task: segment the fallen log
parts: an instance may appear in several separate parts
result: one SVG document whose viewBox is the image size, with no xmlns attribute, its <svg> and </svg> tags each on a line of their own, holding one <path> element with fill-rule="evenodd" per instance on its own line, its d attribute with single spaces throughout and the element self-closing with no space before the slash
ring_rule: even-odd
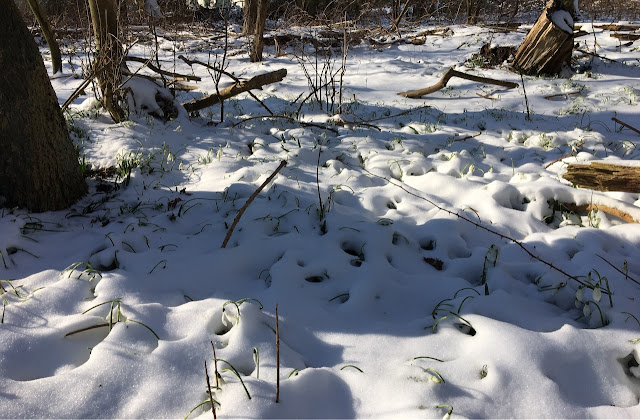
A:
<svg viewBox="0 0 640 420">
<path fill-rule="evenodd" d="M 444 88 L 452 77 L 458 77 L 467 80 L 476 82 L 497 85 L 511 89 L 519 87 L 518 83 L 483 77 L 472 75 L 455 70 L 451 66 L 443 75 L 437 83 L 429 87 L 422 89 L 398 93 L 398 95 L 413 99 L 417 99 L 421 97 L 438 91 Z"/>
<path fill-rule="evenodd" d="M 607 214 L 617 217 L 624 221 L 628 223 L 640 223 L 640 220 L 636 220 L 632 215 L 619 209 L 612 207 L 600 204 L 590 204 L 578 205 L 574 203 L 561 203 L 561 208 L 564 210 L 575 213 L 581 212 L 600 211 Z"/>
<path fill-rule="evenodd" d="M 640 166 L 628 166 L 609 164 L 598 162 L 593 162 L 590 164 L 570 164 L 563 178 L 580 187 L 601 191 L 612 191 L 636 193 L 640 193 Z"/>
<path fill-rule="evenodd" d="M 257 75 L 245 81 L 237 82 L 230 86 L 221 90 L 217 93 L 209 95 L 200 99 L 188 102 L 182 104 L 187 112 L 191 112 L 203 109 L 214 105 L 239 94 L 245 92 L 255 89 L 261 88 L 262 86 L 282 81 L 287 74 L 287 69 L 280 69 L 272 72 Z"/>
<path fill-rule="evenodd" d="M 619 39 L 621 41 L 635 41 L 639 39 L 640 39 L 640 34 L 624 33 L 611 33 L 610 36 L 611 37 Z"/>
<path fill-rule="evenodd" d="M 634 31 L 638 29 L 640 29 L 640 26 L 636 25 L 611 24 L 604 24 L 602 25 L 595 25 L 595 28 L 600 29 L 612 31 Z"/>
</svg>

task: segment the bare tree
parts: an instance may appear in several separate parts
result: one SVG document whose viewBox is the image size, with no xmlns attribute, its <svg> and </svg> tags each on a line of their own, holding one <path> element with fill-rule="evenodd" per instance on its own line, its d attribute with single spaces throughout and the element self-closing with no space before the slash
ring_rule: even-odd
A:
<svg viewBox="0 0 640 420">
<path fill-rule="evenodd" d="M 120 122 L 125 118 L 125 114 L 120 104 L 119 87 L 121 80 L 121 68 L 123 61 L 123 49 L 118 37 L 118 31 L 117 8 L 114 0 L 88 0 L 90 9 L 93 28 L 96 40 L 97 53 L 91 68 L 98 82 L 102 96 L 101 100 L 103 105 L 116 123 Z"/>
<path fill-rule="evenodd" d="M 0 80 L 0 165 L 0 206 L 12 207 L 16 206 L 39 212 L 66 208 L 86 193 L 87 187 L 84 181 L 75 150 L 72 143 L 54 91 L 51 85 L 38 48 L 26 26 L 13 0 L 0 0 L 0 56 L 0 68 L 4 69 Z"/>
<path fill-rule="evenodd" d="M 267 11 L 269 3 L 269 0 L 257 0 L 257 16 L 253 42 L 251 47 L 250 56 L 250 62 L 261 62 L 264 44 L 264 31 L 266 23 Z"/>
<path fill-rule="evenodd" d="M 49 19 L 45 12 L 41 8 L 37 0 L 28 0 L 29 7 L 36 18 L 42 31 L 42 33 L 49 47 L 52 60 L 52 73 L 55 74 L 62 70 L 62 65 L 61 54 L 58 43 L 50 24 Z"/>
<path fill-rule="evenodd" d="M 258 12 L 258 0 L 244 0 L 244 14 L 243 31 L 243 35 L 248 36 L 255 34 L 257 14 Z"/>
</svg>

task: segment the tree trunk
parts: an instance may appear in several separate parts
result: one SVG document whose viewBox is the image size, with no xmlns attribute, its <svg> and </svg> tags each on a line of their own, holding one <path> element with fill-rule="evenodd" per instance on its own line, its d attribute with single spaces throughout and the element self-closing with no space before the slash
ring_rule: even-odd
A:
<svg viewBox="0 0 640 420">
<path fill-rule="evenodd" d="M 96 40 L 97 54 L 92 65 L 95 72 L 102 96 L 101 101 L 111 116 L 114 122 L 118 123 L 125 119 L 125 114 L 120 104 L 120 96 L 119 87 L 122 79 L 121 74 L 121 67 L 123 63 L 123 51 L 118 36 L 118 27 L 115 0 L 89 0 L 89 5 L 94 33 Z"/>
<path fill-rule="evenodd" d="M 0 206 L 23 207 L 36 212 L 62 209 L 69 206 L 86 193 L 87 188 L 56 95 L 51 85 L 37 46 L 21 17 L 13 0 L 0 0 L 0 51 L 0 66 L 3 70 L 3 75 L 0 79 Z"/>
<path fill-rule="evenodd" d="M 244 18 L 243 29 L 242 34 L 246 36 L 250 36 L 255 34 L 256 27 L 256 23 L 258 7 L 258 0 L 245 0 L 244 7 Z"/>
<path fill-rule="evenodd" d="M 42 31 L 44 37 L 50 49 L 52 61 L 52 73 L 55 74 L 62 71 L 62 66 L 61 53 L 53 31 L 50 26 L 49 19 L 36 0 L 28 0 L 28 3 L 32 12 L 36 18 Z"/>
<path fill-rule="evenodd" d="M 566 22 L 564 29 L 553 21 L 554 14 L 564 12 L 572 14 L 573 5 L 571 10 L 558 8 L 555 1 L 551 0 L 534 25 L 519 48 L 514 59 L 513 68 L 525 74 L 536 75 L 546 74 L 551 75 L 557 75 L 570 64 L 573 48 L 573 21 Z"/>
<path fill-rule="evenodd" d="M 266 22 L 267 12 L 269 0 L 257 0 L 258 4 L 257 9 L 257 15 L 255 32 L 253 44 L 252 43 L 250 54 L 250 62 L 261 62 L 264 44 L 264 30 Z"/>
<path fill-rule="evenodd" d="M 483 5 L 484 0 L 466 0 L 466 24 L 473 25 L 477 23 L 480 12 Z"/>
</svg>

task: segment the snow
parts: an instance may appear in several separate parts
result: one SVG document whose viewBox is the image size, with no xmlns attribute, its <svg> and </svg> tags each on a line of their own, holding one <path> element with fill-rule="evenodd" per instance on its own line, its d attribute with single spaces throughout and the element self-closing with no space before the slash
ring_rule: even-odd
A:
<svg viewBox="0 0 640 420">
<path fill-rule="evenodd" d="M 556 25 L 563 31 L 569 33 L 573 33 L 573 19 L 571 15 L 568 11 L 564 10 L 558 10 L 552 13 L 551 18 L 552 22 Z"/>
<path fill-rule="evenodd" d="M 613 116 L 638 128 L 639 54 L 597 28 L 598 53 L 620 63 L 579 58 L 580 72 L 569 78 L 524 77 L 530 112 L 528 120 L 522 86 L 512 90 L 452 78 L 448 88 L 419 100 L 404 99 L 395 93 L 434 84 L 448 68 L 522 84 L 520 76 L 500 68 L 468 67 L 463 63 L 485 43 L 518 45 L 525 32 L 493 33 L 482 27 L 452 26 L 453 36 L 428 36 L 424 45 L 351 46 L 345 74 L 344 108 L 336 118 L 309 101 L 302 107 L 302 121 L 328 125 L 333 131 L 279 119 L 241 121 L 267 112 L 247 93 L 227 101 L 220 124 L 220 106 L 205 110 L 190 120 L 183 114 L 166 122 L 146 115 L 141 105 L 152 111 L 158 92 L 154 83 L 136 79 L 132 119 L 116 126 L 89 95 L 78 99 L 67 115 L 74 141 L 93 168 L 118 166 L 121 178 L 89 179 L 90 193 L 67 211 L 33 214 L 20 209 L 0 209 L 0 278 L 3 307 L 0 328 L 0 411 L 4 417 L 109 418 L 182 418 L 207 398 L 204 360 L 214 388 L 213 341 L 222 380 L 212 391 L 220 418 L 300 418 L 443 417 L 491 418 L 640 418 L 639 336 L 640 227 L 599 211 L 570 213 L 553 203 L 603 204 L 639 217 L 639 194 L 592 191 L 573 187 L 561 177 L 570 162 L 631 163 L 639 159 L 637 134 L 610 121 Z M 290 55 L 277 57 L 271 47 L 263 64 L 250 64 L 245 53 L 231 56 L 228 71 L 242 78 L 285 67 L 288 77 L 255 93 L 274 113 L 291 115 L 300 105 L 291 103 L 309 87 L 298 61 Z M 189 75 L 193 69 L 174 59 L 173 49 L 207 63 L 206 40 L 160 38 L 160 61 L 172 71 Z M 246 210 L 225 249 L 219 248 L 239 209 L 283 160 L 288 163 Z M 52 80 L 61 104 L 82 81 L 70 78 Z M 280 403 L 276 403 L 276 306 L 280 341 Z M 193 410 L 188 418 L 211 418 L 209 404 Z M 216 92 L 212 79 L 203 76 L 200 92 Z M 149 46 L 135 45 L 130 54 L 144 56 Z M 246 49 L 241 38 L 230 38 L 231 48 Z M 179 95 L 182 102 L 202 95 L 197 91 Z M 575 278 L 570 278 L 529 255 L 525 250 Z"/>
</svg>

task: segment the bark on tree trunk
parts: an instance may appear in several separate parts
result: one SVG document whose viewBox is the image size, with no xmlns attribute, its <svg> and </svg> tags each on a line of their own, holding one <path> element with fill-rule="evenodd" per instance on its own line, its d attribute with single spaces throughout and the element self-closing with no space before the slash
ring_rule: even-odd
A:
<svg viewBox="0 0 640 420">
<path fill-rule="evenodd" d="M 61 54 L 58 43 L 49 22 L 49 19 L 36 0 L 28 0 L 28 3 L 32 12 L 36 18 L 42 31 L 44 37 L 50 49 L 52 61 L 52 75 L 62 71 L 62 65 Z"/>
<path fill-rule="evenodd" d="M 258 0 L 245 0 L 244 7 L 244 19 L 242 35 L 246 36 L 250 36 L 255 34 L 258 5 Z"/>
<path fill-rule="evenodd" d="M 70 139 L 65 120 L 60 109 L 56 95 L 51 85 L 37 46 L 23 21 L 13 0 L 0 0 L 0 56 L 0 68 L 4 69 L 0 80 L 0 206 L 23 207 L 36 212 L 62 209 L 69 206 L 86 193 L 87 188 L 78 161 L 76 152 Z"/>
<path fill-rule="evenodd" d="M 573 22 L 565 22 L 571 31 L 563 29 L 551 20 L 553 13 L 560 11 L 571 13 L 571 10 L 556 8 L 553 0 L 549 3 L 527 35 L 517 52 L 513 64 L 513 68 L 525 74 L 536 75 L 544 74 L 555 75 L 560 73 L 564 67 L 569 65 L 573 49 Z"/>
<path fill-rule="evenodd" d="M 96 40 L 97 54 L 93 66 L 102 95 L 101 102 L 111 116 L 114 122 L 118 123 L 125 119 L 125 113 L 120 104 L 119 86 L 121 82 L 121 67 L 123 63 L 123 51 L 118 36 L 118 27 L 115 0 L 89 0 L 89 5 L 94 33 Z"/>
<path fill-rule="evenodd" d="M 250 56 L 250 62 L 261 62 L 264 44 L 264 30 L 266 22 L 267 12 L 269 0 L 257 0 L 257 18 L 254 39 L 253 43 L 251 47 Z"/>
</svg>

